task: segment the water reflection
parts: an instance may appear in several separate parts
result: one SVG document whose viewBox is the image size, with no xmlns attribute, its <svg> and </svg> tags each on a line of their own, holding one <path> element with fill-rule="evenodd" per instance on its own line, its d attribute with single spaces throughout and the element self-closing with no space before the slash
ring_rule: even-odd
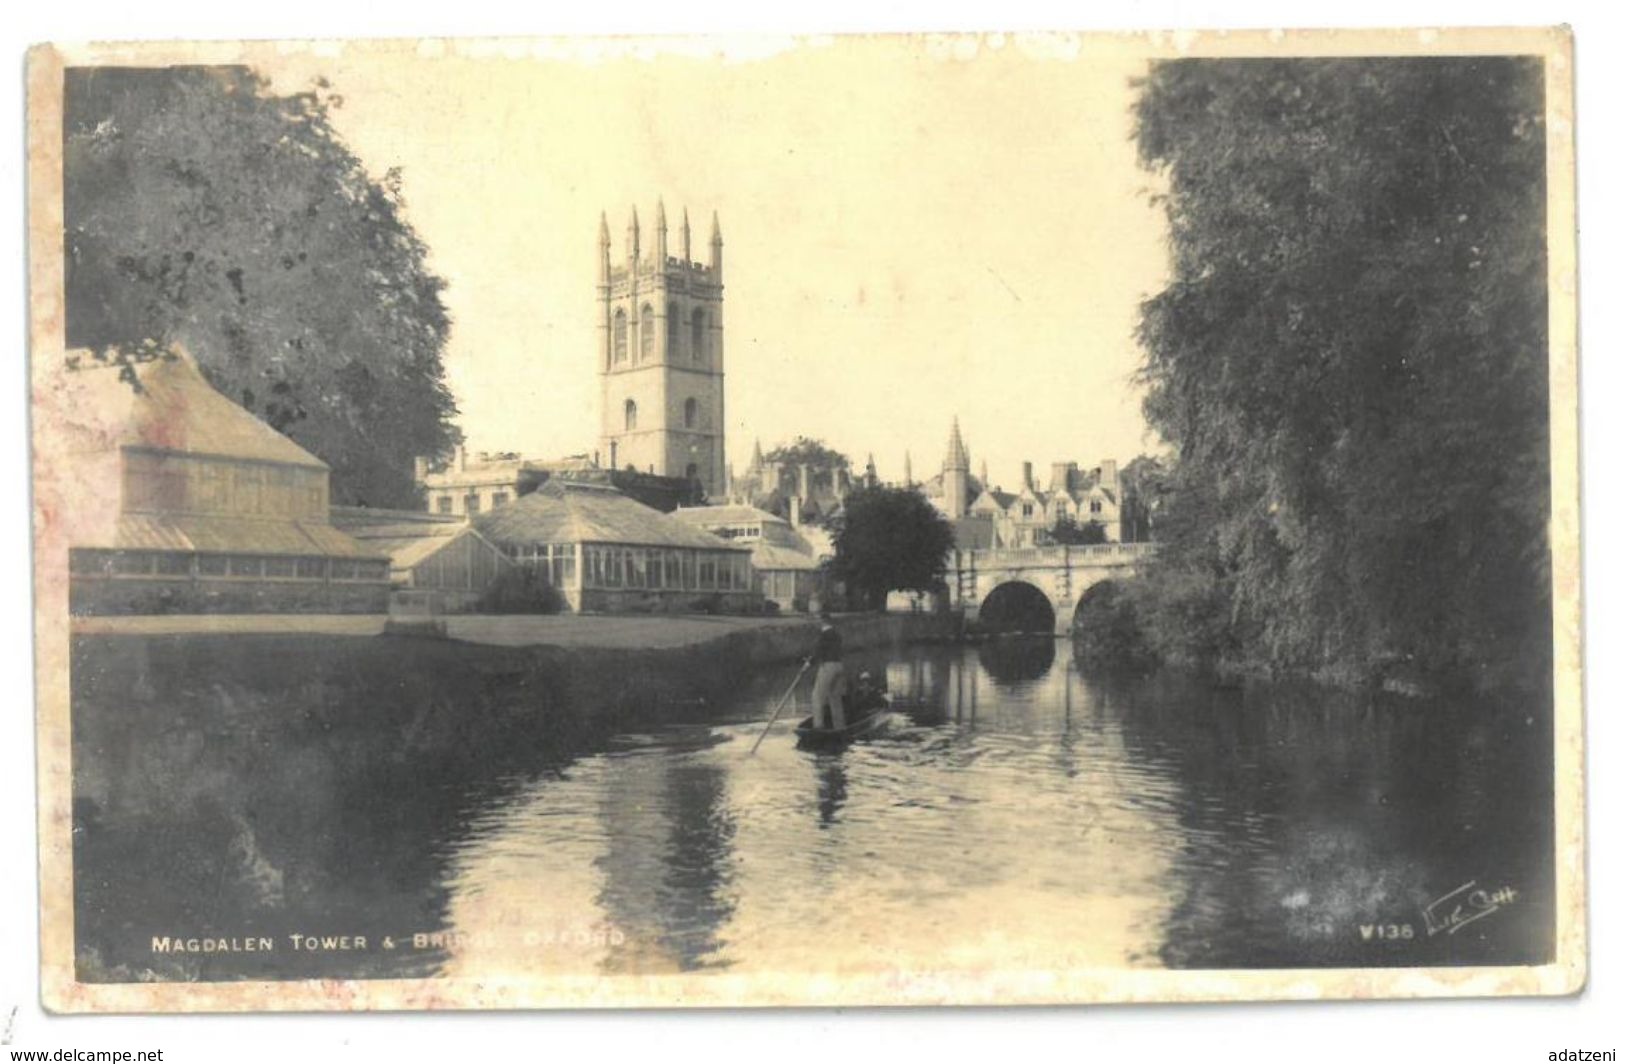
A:
<svg viewBox="0 0 1625 1064">
<path fill-rule="evenodd" d="M 884 734 L 834 755 L 797 750 L 789 726 L 806 708 L 793 704 L 754 756 L 747 751 L 792 672 L 755 676 L 733 703 L 703 708 L 707 719 L 592 741 L 576 753 L 513 753 L 501 778 L 450 777 L 436 786 L 404 766 L 347 774 L 310 745 L 271 763 L 257 762 L 220 730 L 197 757 L 233 781 L 228 809 L 186 799 L 136 806 L 117 800 L 164 751 L 127 733 L 128 764 L 105 766 L 81 791 L 81 882 L 110 895 L 138 884 L 154 895 L 197 898 L 154 841 L 181 838 L 234 868 L 206 920 L 220 926 L 298 925 L 310 913 L 435 932 L 433 949 L 324 960 L 319 975 L 446 974 L 482 978 L 717 970 L 776 973 L 1161 966 L 1281 966 L 1538 962 L 1551 948 L 1550 754 L 1541 707 L 1360 705 L 1313 690 L 1217 691 L 1172 674 L 1128 681 L 1080 674 L 1064 641 L 1003 639 L 977 647 L 923 647 L 854 656 L 853 667 L 883 675 L 902 711 Z M 1467 881 L 1516 888 L 1518 902 L 1455 933 L 1427 935 L 1422 914 L 1430 902 Z M 81 904 L 81 939 L 115 956 L 126 932 L 89 919 Z M 1360 931 L 1373 923 L 1411 924 L 1414 938 L 1374 941 Z M 288 786 L 287 758 L 307 760 L 296 792 Z M 227 961 L 200 976 L 231 978 Z"/>
</svg>

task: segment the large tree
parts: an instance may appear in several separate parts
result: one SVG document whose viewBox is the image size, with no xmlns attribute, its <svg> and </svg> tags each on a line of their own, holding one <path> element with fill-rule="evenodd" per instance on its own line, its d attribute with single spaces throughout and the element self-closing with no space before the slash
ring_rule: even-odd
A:
<svg viewBox="0 0 1625 1064">
<path fill-rule="evenodd" d="M 955 544 L 952 526 L 918 491 L 885 487 L 862 488 L 848 495 L 834 523 L 833 541 L 836 553 L 830 570 L 866 605 L 877 608 L 883 606 L 886 593 L 895 590 L 927 592 L 942 589 L 947 556 Z"/>
<path fill-rule="evenodd" d="M 277 96 L 253 72 L 241 67 L 173 67 L 154 69 L 68 69 L 65 88 L 64 168 L 67 329 L 70 346 L 133 347 L 147 341 L 185 345 L 214 385 L 332 466 L 335 502 L 414 505 L 413 456 L 440 454 L 456 442 L 455 405 L 444 381 L 442 354 L 449 328 L 440 279 L 426 268 L 426 248 L 404 218 L 398 173 L 375 180 L 334 132 L 329 111 L 341 102 L 321 85 L 308 92 Z"/>
<path fill-rule="evenodd" d="M 1534 58 L 1180 60 L 1157 63 L 1139 89 L 1137 137 L 1143 164 L 1165 177 L 1172 275 L 1166 289 L 1143 305 L 1141 328 L 1149 420 L 1179 452 L 1158 521 L 1160 600 L 1150 609 L 1164 636 L 1196 655 L 1229 655 L 1284 668 L 1368 674 L 1399 658 L 1439 670 L 1482 673 L 1495 662 L 1537 663 L 1549 642 L 1546 276 L 1542 68 Z"/>
</svg>

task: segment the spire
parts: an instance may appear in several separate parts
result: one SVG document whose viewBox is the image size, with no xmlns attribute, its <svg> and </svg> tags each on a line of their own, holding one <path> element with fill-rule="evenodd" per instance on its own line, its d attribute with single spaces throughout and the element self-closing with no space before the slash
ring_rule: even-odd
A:
<svg viewBox="0 0 1625 1064">
<path fill-rule="evenodd" d="M 688 213 L 685 206 L 683 210 L 680 234 L 681 238 L 681 258 L 686 262 L 692 261 L 691 235 Z"/>
<path fill-rule="evenodd" d="M 629 268 L 635 268 L 640 256 L 640 228 L 635 204 L 632 208 L 627 231 L 627 261 Z"/>
<path fill-rule="evenodd" d="M 864 480 L 865 486 L 871 488 L 876 486 L 878 482 L 878 477 L 873 454 L 869 451 L 864 473 Z"/>
<path fill-rule="evenodd" d="M 985 457 L 979 462 L 979 471 L 978 476 L 983 490 L 990 490 L 991 485 L 989 481 L 987 463 Z"/>
<path fill-rule="evenodd" d="M 656 219 L 655 223 L 656 229 L 656 261 L 658 266 L 664 266 L 667 258 L 667 226 L 663 198 L 657 199 Z"/>
<path fill-rule="evenodd" d="M 908 488 L 913 487 L 914 483 L 912 468 L 911 455 L 909 451 L 905 449 L 903 487 Z"/>
<path fill-rule="evenodd" d="M 969 457 L 963 442 L 957 417 L 953 418 L 946 456 L 943 465 L 944 470 L 964 471 L 968 473 L 969 467 Z"/>
<path fill-rule="evenodd" d="M 599 235 L 599 270 L 601 283 L 608 283 L 610 270 L 610 237 L 606 213 L 601 211 Z"/>
<path fill-rule="evenodd" d="M 753 472 L 759 472 L 763 466 L 764 462 L 763 454 L 760 445 L 759 438 L 757 438 L 754 444 L 749 469 Z"/>
</svg>

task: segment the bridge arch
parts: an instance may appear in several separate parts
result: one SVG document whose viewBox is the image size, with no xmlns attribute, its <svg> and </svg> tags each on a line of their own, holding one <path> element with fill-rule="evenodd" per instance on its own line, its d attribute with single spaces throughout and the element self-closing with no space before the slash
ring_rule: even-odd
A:
<svg viewBox="0 0 1625 1064">
<path fill-rule="evenodd" d="M 1036 585 L 1025 580 L 1011 579 L 997 584 L 982 600 L 978 614 L 978 620 L 983 630 L 995 633 L 1013 633 L 1017 632 L 1051 634 L 1056 630 L 1057 611 L 1051 597 Z"/>
<path fill-rule="evenodd" d="M 1080 667 L 1124 671 L 1143 671 L 1155 665 L 1156 655 L 1148 641 L 1132 599 L 1119 581 L 1112 579 L 1101 579 L 1085 590 L 1075 606 L 1071 631 L 1075 657 Z"/>
<path fill-rule="evenodd" d="M 1071 628 L 1074 630 L 1091 615 L 1112 608 L 1120 592 L 1118 580 L 1107 578 L 1098 580 L 1085 588 L 1072 609 Z"/>
</svg>

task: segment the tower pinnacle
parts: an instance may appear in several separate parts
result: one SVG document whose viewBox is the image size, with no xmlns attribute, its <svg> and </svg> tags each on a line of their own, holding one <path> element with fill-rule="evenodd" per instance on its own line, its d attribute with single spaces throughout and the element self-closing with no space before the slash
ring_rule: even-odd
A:
<svg viewBox="0 0 1625 1064">
<path fill-rule="evenodd" d="M 692 262 L 691 233 L 688 213 L 685 206 L 682 213 L 682 219 L 680 235 L 681 241 L 681 258 L 686 262 Z"/>
<path fill-rule="evenodd" d="M 713 211 L 710 241 L 711 247 L 711 260 L 710 265 L 712 270 L 720 280 L 722 269 L 723 256 L 722 252 L 723 244 L 717 211 Z"/>
<path fill-rule="evenodd" d="M 663 199 L 657 199 L 656 218 L 655 224 L 656 230 L 656 263 L 663 267 L 667 259 L 667 226 Z"/>
</svg>

